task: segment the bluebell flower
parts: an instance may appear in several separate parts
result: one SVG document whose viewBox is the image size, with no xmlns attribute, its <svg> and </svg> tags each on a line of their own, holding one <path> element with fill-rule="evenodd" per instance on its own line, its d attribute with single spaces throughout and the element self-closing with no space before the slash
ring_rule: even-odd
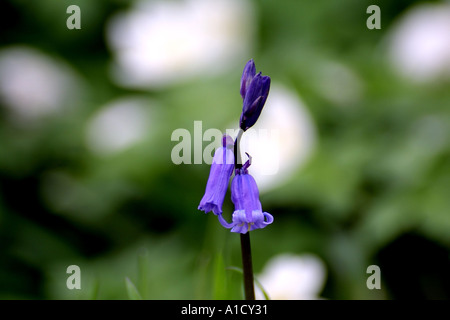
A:
<svg viewBox="0 0 450 320">
<path fill-rule="evenodd" d="M 241 81 L 240 93 L 243 99 L 243 108 L 240 120 L 240 128 L 245 131 L 254 125 L 259 117 L 269 94 L 271 80 L 269 76 L 262 76 L 260 71 L 257 75 L 253 59 L 249 60 L 244 68 Z"/>
<path fill-rule="evenodd" d="M 245 97 L 248 88 L 253 78 L 256 74 L 256 68 L 253 59 L 250 59 L 245 66 L 243 72 L 240 85 L 241 85 L 240 89 L 240 93 L 244 101 Z"/>
<path fill-rule="evenodd" d="M 198 207 L 198 209 L 207 213 L 211 211 L 215 214 L 218 215 L 222 213 L 222 207 L 230 179 L 234 166 L 233 140 L 229 135 L 224 135 L 222 141 L 222 146 L 216 150 L 211 166 L 210 173 L 207 183 L 205 193 Z"/>
<path fill-rule="evenodd" d="M 271 214 L 262 211 L 262 207 L 259 198 L 259 190 L 253 177 L 249 174 L 247 169 L 250 165 L 251 160 L 248 160 L 241 168 L 237 168 L 231 186 L 231 199 L 235 206 L 235 210 L 232 216 L 232 222 L 228 223 L 219 213 L 218 217 L 220 222 L 225 228 L 231 228 L 231 232 L 241 233 L 244 234 L 251 230 L 262 229 L 273 222 L 273 217 Z"/>
</svg>

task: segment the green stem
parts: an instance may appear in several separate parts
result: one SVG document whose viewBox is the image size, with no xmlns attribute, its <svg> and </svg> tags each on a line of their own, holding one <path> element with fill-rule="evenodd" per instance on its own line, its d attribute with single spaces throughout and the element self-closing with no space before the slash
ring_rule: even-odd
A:
<svg viewBox="0 0 450 320">
<path fill-rule="evenodd" d="M 238 169 L 242 167 L 242 161 L 240 155 L 240 142 L 242 135 L 244 131 L 241 129 L 239 129 L 234 145 L 234 157 L 235 169 Z"/>
</svg>

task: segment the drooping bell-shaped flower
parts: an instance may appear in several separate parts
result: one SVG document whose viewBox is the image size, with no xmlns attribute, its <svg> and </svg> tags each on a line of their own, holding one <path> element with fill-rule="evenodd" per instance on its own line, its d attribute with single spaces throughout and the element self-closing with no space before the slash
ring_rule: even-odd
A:
<svg viewBox="0 0 450 320">
<path fill-rule="evenodd" d="M 244 68 L 241 81 L 240 93 L 243 99 L 243 108 L 240 120 L 240 128 L 245 131 L 254 125 L 258 119 L 266 101 L 269 93 L 271 80 L 269 76 L 262 76 L 260 71 L 257 75 L 253 59 L 249 60 Z"/>
<path fill-rule="evenodd" d="M 231 199 L 235 206 L 235 210 L 232 216 L 232 222 L 228 223 L 222 216 L 221 213 L 218 217 L 221 224 L 226 228 L 231 228 L 231 232 L 241 233 L 244 234 L 251 230 L 262 229 L 273 222 L 273 217 L 271 214 L 262 211 L 262 207 L 259 198 L 259 190 L 253 177 L 249 174 L 247 169 L 250 165 L 250 160 L 248 160 L 242 167 L 237 169 L 231 185 Z"/>
<path fill-rule="evenodd" d="M 222 213 L 222 207 L 230 179 L 234 166 L 234 156 L 233 149 L 234 145 L 233 140 L 230 136 L 224 134 L 222 141 L 222 146 L 216 150 L 211 166 L 210 173 L 207 183 L 205 193 L 198 207 L 198 209 L 207 213 L 211 211 L 215 214 L 218 215 Z"/>
</svg>

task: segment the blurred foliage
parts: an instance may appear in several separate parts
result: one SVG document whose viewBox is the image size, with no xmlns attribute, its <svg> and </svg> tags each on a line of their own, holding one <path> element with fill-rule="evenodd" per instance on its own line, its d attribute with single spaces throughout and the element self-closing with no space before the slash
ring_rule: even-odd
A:
<svg viewBox="0 0 450 320">
<path fill-rule="evenodd" d="M 141 297 L 145 299 L 183 299 L 242 298 L 240 274 L 225 267 L 241 265 L 238 236 L 222 228 L 213 215 L 204 215 L 196 209 L 203 194 L 209 170 L 207 165 L 174 165 L 170 159 L 172 131 L 177 128 L 193 129 L 193 121 L 202 119 L 204 128 L 221 128 L 238 119 L 241 105 L 238 89 L 241 66 L 213 78 L 200 79 L 158 90 L 137 91 L 120 88 L 110 79 L 108 69 L 112 58 L 104 38 L 105 25 L 111 15 L 129 6 L 130 1 L 44 1 L 4 0 L 0 20 L 1 46 L 27 44 L 66 61 L 74 68 L 86 87 L 76 107 L 49 117 L 37 126 L 22 126 L 10 121 L 5 107 L 0 105 L 0 299 L 123 299 Z M 269 258 L 283 252 L 303 253 L 311 252 L 324 259 L 328 271 L 326 284 L 321 296 L 330 299 L 450 298 L 450 201 L 448 195 L 450 188 L 450 92 L 448 79 L 419 85 L 397 76 L 387 62 L 380 43 L 394 21 L 417 1 L 375 1 L 382 11 L 382 30 L 368 30 L 366 9 L 373 2 L 357 0 L 338 1 L 254 0 L 258 14 L 257 45 L 252 55 L 260 69 L 277 81 L 295 88 L 307 105 L 317 127 L 319 142 L 313 157 L 282 186 L 261 195 L 264 210 L 273 214 L 275 221 L 270 227 L 251 233 L 255 273 L 260 272 Z M 152 102 L 152 125 L 147 136 L 134 146 L 109 156 L 95 156 L 85 145 L 86 122 L 105 103 L 127 94 Z M 338 84 L 342 75 L 328 72 L 333 64 L 343 65 L 353 71 L 363 83 L 362 96 L 355 100 L 340 102 L 324 94 L 323 84 Z M 82 30 L 67 31 L 65 10 L 71 3 L 82 7 Z M 372 264 L 380 265 L 382 275 L 382 290 L 368 290 L 366 268 Z M 81 267 L 82 290 L 68 290 L 66 268 L 73 263 Z M 224 212 L 232 212 L 232 203 L 226 199 Z"/>
</svg>

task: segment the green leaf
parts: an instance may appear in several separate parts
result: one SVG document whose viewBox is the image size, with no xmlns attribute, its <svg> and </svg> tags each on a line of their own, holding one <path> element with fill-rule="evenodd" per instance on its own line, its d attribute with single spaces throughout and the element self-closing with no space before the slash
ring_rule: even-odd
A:
<svg viewBox="0 0 450 320">
<path fill-rule="evenodd" d="M 142 300 L 142 298 L 136 287 L 128 277 L 125 278 L 127 290 L 128 296 L 130 300 Z"/>
<path fill-rule="evenodd" d="M 150 264 L 149 255 L 148 251 L 145 251 L 145 252 L 139 255 L 138 258 L 138 284 L 139 292 L 142 293 L 142 298 L 147 299 L 149 295 L 149 276 Z"/>
<path fill-rule="evenodd" d="M 223 257 L 220 253 L 215 256 L 213 264 L 214 269 L 213 278 L 213 299 L 218 300 L 222 300 L 226 299 L 227 290 L 226 285 L 226 280 L 225 267 Z"/>
<path fill-rule="evenodd" d="M 94 282 L 93 283 L 93 288 L 90 295 L 90 299 L 92 300 L 96 300 L 98 299 L 98 295 L 100 282 L 98 278 L 95 278 Z"/>
<path fill-rule="evenodd" d="M 255 276 L 254 277 L 254 282 L 259 289 L 262 293 L 264 296 L 265 300 L 270 300 L 270 298 L 266 291 L 260 282 L 257 280 Z M 227 270 L 231 270 L 239 273 L 243 275 L 243 271 L 241 268 L 233 266 L 229 266 L 231 267 L 227 267 Z"/>
</svg>

